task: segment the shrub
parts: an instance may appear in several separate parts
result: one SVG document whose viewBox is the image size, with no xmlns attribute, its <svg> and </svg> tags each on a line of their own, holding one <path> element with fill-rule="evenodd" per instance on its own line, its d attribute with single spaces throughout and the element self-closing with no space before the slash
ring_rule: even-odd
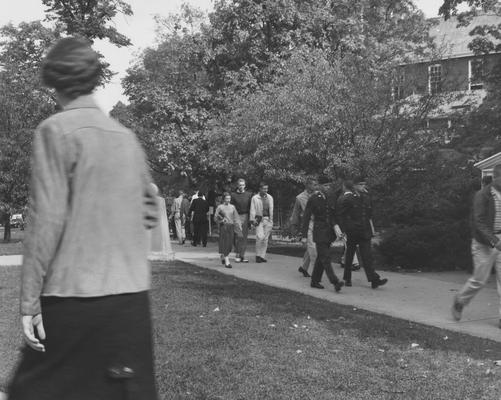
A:
<svg viewBox="0 0 501 400">
<path fill-rule="evenodd" d="M 399 266 L 404 269 L 435 270 L 471 269 L 470 236 L 470 232 L 467 220 L 448 222 L 431 222 L 425 225 L 399 226 L 388 229 L 384 234 L 382 241 L 377 248 L 388 266 Z"/>
</svg>

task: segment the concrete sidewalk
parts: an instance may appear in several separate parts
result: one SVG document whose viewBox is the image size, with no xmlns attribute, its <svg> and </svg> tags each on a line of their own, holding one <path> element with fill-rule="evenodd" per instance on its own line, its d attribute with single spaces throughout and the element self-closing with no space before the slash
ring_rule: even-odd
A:
<svg viewBox="0 0 501 400">
<path fill-rule="evenodd" d="M 209 243 L 207 248 L 193 247 L 187 242 L 182 246 L 176 243 L 172 244 L 176 259 L 202 267 L 213 269 L 226 274 L 276 287 L 288 289 L 330 301 L 411 321 L 485 338 L 501 342 L 501 331 L 498 327 L 499 317 L 498 308 L 499 302 L 496 290 L 494 279 L 478 294 L 469 306 L 465 308 L 461 322 L 453 321 L 450 311 L 453 296 L 461 287 L 469 276 L 463 272 L 423 273 L 406 273 L 384 272 L 380 275 L 389 279 L 388 284 L 375 290 L 371 289 L 362 270 L 353 273 L 353 287 L 344 289 L 337 294 L 324 276 L 324 290 L 314 289 L 309 286 L 310 281 L 296 271 L 302 259 L 283 255 L 267 254 L 268 263 L 254 264 L 254 254 L 248 253 L 250 261 L 247 265 L 232 262 L 233 268 L 228 270 L 222 266 L 217 251 L 217 244 Z M 21 256 L 0 256 L 0 265 L 19 265 L 22 260 Z M 343 270 L 335 263 L 335 273 L 341 278 Z"/>
<path fill-rule="evenodd" d="M 310 288 L 310 280 L 303 277 L 297 270 L 301 262 L 300 258 L 273 254 L 267 254 L 268 263 L 254 264 L 254 254 L 248 253 L 250 263 L 246 264 L 232 262 L 233 269 L 224 268 L 221 264 L 215 243 L 209 243 L 207 248 L 190 246 L 187 242 L 184 246 L 172 244 L 177 259 L 202 267 L 217 270 L 226 274 L 276 287 L 288 289 L 330 301 L 407 320 L 493 340 L 501 342 L 501 331 L 498 327 L 499 317 L 498 309 L 499 305 L 494 279 L 481 291 L 464 311 L 462 321 L 456 322 L 452 319 L 450 310 L 453 296 L 461 287 L 469 276 L 463 272 L 427 273 L 407 273 L 381 272 L 382 276 L 389 279 L 388 284 L 375 290 L 371 289 L 363 271 L 353 272 L 353 287 L 344 289 L 336 294 L 324 275 L 324 290 Z M 343 271 L 338 264 L 334 264 L 336 273 L 341 279 Z"/>
</svg>

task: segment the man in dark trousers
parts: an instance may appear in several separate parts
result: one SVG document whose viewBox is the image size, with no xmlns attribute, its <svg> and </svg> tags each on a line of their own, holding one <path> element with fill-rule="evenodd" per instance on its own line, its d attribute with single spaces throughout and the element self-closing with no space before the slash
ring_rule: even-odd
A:
<svg viewBox="0 0 501 400">
<path fill-rule="evenodd" d="M 198 197 L 192 200 L 190 208 L 190 213 L 191 219 L 193 223 L 194 229 L 192 245 L 196 246 L 201 243 L 205 248 L 207 244 L 207 237 L 209 225 L 208 219 L 209 217 L 209 204 L 207 200 L 205 200 L 205 196 L 202 192 L 198 192 Z"/>
<path fill-rule="evenodd" d="M 341 235 L 345 234 L 347 238 L 346 262 L 344 270 L 344 280 L 347 287 L 352 286 L 351 278 L 353 258 L 358 244 L 359 247 L 362 264 L 365 271 L 368 281 L 371 282 L 371 287 L 375 289 L 387 283 L 388 279 L 381 279 L 374 269 L 372 263 L 371 240 L 373 236 L 372 211 L 372 203 L 370 198 L 365 190 L 365 181 L 360 177 L 355 185 L 352 181 L 346 180 L 343 184 L 344 190 L 344 194 L 340 196 L 337 202 L 336 219 L 339 225 L 335 227 L 337 235 Z"/>
<path fill-rule="evenodd" d="M 331 244 L 335 240 L 334 225 L 334 203 L 330 203 L 327 198 L 326 194 L 329 189 L 330 183 L 328 177 L 321 175 L 318 179 L 318 189 L 308 200 L 304 213 L 302 224 L 302 242 L 306 245 L 309 223 L 313 215 L 313 240 L 315 243 L 317 251 L 317 259 L 312 273 L 311 282 L 311 287 L 321 289 L 325 288 L 320 283 L 324 270 L 325 270 L 329 280 L 334 286 L 336 292 L 340 291 L 344 283 L 337 278 L 332 268 L 329 248 Z"/>
<path fill-rule="evenodd" d="M 237 182 L 237 190 L 231 194 L 231 202 L 235 207 L 239 216 L 242 228 L 242 237 L 235 236 L 235 242 L 236 256 L 235 261 L 238 262 L 248 263 L 248 259 L 245 258 L 245 254 L 247 245 L 249 226 L 249 216 L 251 201 L 253 194 L 246 190 L 246 182 L 242 177 Z"/>
</svg>

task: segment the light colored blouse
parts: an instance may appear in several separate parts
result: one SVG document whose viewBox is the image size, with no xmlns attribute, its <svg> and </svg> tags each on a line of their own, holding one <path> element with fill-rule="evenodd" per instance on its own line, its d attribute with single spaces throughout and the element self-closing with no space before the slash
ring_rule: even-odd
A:
<svg viewBox="0 0 501 400">
<path fill-rule="evenodd" d="M 143 151 L 135 134 L 104 114 L 95 104 L 91 95 L 79 97 L 67 105 L 62 112 L 58 113 L 41 123 L 34 136 L 32 179 L 30 190 L 30 206 L 22 273 L 21 296 L 21 314 L 26 315 L 35 315 L 41 312 L 40 296 L 81 297 L 92 297 L 144 291 L 150 289 L 150 269 L 147 259 L 149 245 L 145 227 L 152 226 L 147 222 L 158 219 L 158 206 Z"/>
<path fill-rule="evenodd" d="M 239 225 L 241 224 L 239 216 L 234 205 L 230 204 L 226 205 L 221 203 L 216 209 L 215 214 L 215 218 L 218 223 L 229 224 L 235 224 Z"/>
</svg>

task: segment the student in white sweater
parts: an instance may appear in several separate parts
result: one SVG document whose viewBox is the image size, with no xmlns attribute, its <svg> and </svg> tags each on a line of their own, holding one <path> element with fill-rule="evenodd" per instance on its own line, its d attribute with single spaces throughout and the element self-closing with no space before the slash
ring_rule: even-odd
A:
<svg viewBox="0 0 501 400">
<path fill-rule="evenodd" d="M 268 242 L 273 226 L 273 197 L 267 193 L 268 191 L 268 184 L 264 182 L 260 182 L 259 193 L 253 196 L 251 200 L 250 215 L 249 219 L 256 228 L 256 262 L 258 263 L 267 262 L 266 257 Z"/>
</svg>

